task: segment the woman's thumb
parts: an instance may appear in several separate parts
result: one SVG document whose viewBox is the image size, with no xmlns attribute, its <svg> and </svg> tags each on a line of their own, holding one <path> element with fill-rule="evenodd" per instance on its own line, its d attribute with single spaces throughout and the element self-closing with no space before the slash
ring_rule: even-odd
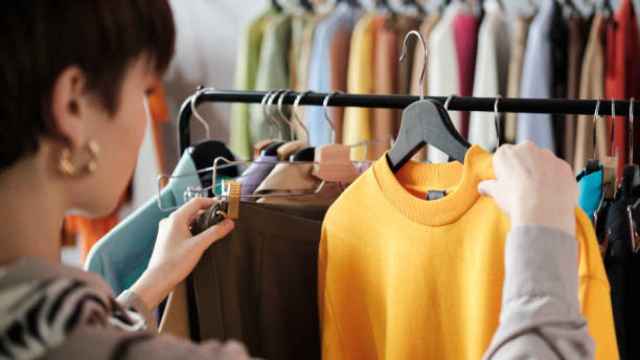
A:
<svg viewBox="0 0 640 360">
<path fill-rule="evenodd" d="M 209 228 L 194 238 L 198 245 L 203 247 L 203 250 L 205 250 L 212 244 L 228 235 L 233 229 L 235 225 L 233 221 L 229 219 L 225 219 L 225 220 L 216 225 Z"/>
<path fill-rule="evenodd" d="M 478 191 L 481 195 L 488 196 L 494 198 L 497 193 L 497 185 L 498 185 L 496 180 L 487 180 L 479 183 L 478 187 Z"/>
</svg>

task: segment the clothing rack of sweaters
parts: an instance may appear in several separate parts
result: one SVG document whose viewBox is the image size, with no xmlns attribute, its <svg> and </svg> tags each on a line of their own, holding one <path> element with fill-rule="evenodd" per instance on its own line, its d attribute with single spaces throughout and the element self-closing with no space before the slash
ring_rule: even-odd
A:
<svg viewBox="0 0 640 360">
<path fill-rule="evenodd" d="M 589 147 L 599 142 L 597 152 L 607 156 L 598 156 L 592 147 L 583 154 L 587 162 L 576 171 L 580 191 L 579 204 L 588 217 L 578 217 L 581 229 L 578 241 L 591 248 L 591 255 L 580 255 L 597 263 L 602 259 L 604 267 L 597 271 L 607 272 L 599 276 L 607 276 L 612 290 L 600 293 L 597 297 L 606 303 L 600 315 L 586 314 L 591 330 L 597 332 L 596 341 L 601 350 L 600 358 L 605 353 L 611 355 L 616 351 L 615 340 L 622 360 L 632 358 L 640 351 L 629 338 L 636 330 L 636 324 L 640 324 L 640 316 L 632 305 L 640 296 L 630 282 L 640 268 L 640 236 L 637 231 L 640 223 L 640 170 L 637 151 L 639 124 L 632 119 L 640 114 L 640 110 L 634 100 L 586 100 L 452 96 L 428 97 L 415 96 L 304 92 L 282 90 L 265 92 L 257 91 L 225 91 L 201 88 L 183 103 L 178 120 L 178 141 L 181 154 L 193 157 L 197 169 L 209 172 L 213 159 L 218 156 L 233 159 L 232 155 L 223 143 L 213 141 L 191 144 L 191 117 L 204 121 L 196 112 L 197 106 L 207 103 L 233 103 L 256 104 L 264 109 L 277 107 L 283 117 L 283 105 L 293 105 L 292 114 L 298 112 L 298 106 L 322 106 L 325 111 L 325 117 L 329 120 L 328 107 L 341 107 L 395 109 L 409 109 L 422 100 L 430 100 L 441 110 L 471 112 L 552 114 L 557 115 L 578 115 L 576 126 L 589 126 L 589 130 L 584 130 L 581 144 Z M 186 281 L 185 292 L 191 338 L 195 340 L 219 337 L 230 336 L 226 331 L 209 329 L 212 319 L 218 319 L 211 314 L 209 304 L 213 301 L 203 294 L 212 287 L 221 292 L 229 292 L 224 287 L 209 278 L 209 274 L 217 272 L 211 266 L 222 267 L 233 246 L 256 241 L 252 232 L 268 223 L 282 229 L 293 225 L 295 216 L 280 223 L 264 214 L 254 213 L 253 202 L 243 199 L 241 220 L 238 227 L 242 231 L 234 233 L 232 240 L 208 252 L 209 258 L 203 260 L 196 271 Z M 375 193 L 374 189 L 363 189 L 370 183 L 364 180 L 350 187 L 350 195 L 362 190 L 363 198 L 351 199 L 352 195 L 339 197 L 331 206 L 333 210 L 329 217 L 320 216 L 323 228 L 333 228 L 335 222 L 347 224 L 337 235 L 327 232 L 321 240 L 315 239 L 320 233 L 319 221 L 316 228 L 296 232 L 310 234 L 311 248 L 327 246 L 340 246 L 350 229 L 349 224 L 338 220 L 347 215 L 353 223 L 361 223 L 366 219 L 351 219 L 355 211 L 348 206 L 360 206 Z M 313 254 L 299 265 L 283 265 L 284 269 L 294 268 L 307 271 L 305 281 L 302 276 L 297 280 L 288 279 L 278 282 L 294 288 L 309 288 L 300 293 L 308 297 L 304 313 L 310 314 L 312 320 L 323 317 L 321 306 L 319 315 L 315 313 L 315 281 L 310 286 L 307 281 L 318 276 L 320 280 L 336 271 L 326 264 L 327 257 L 326 253 Z M 373 169 L 359 176 L 368 179 L 372 171 L 390 184 L 396 184 L 395 175 L 387 169 L 396 167 L 393 158 L 394 144 L 387 156 L 388 161 L 368 159 Z M 464 163 L 479 164 L 482 157 L 489 158 L 491 153 L 474 144 L 466 153 Z M 308 340 L 299 348 L 313 349 L 315 355 L 320 346 L 317 342 L 318 338 L 331 338 L 332 330 L 328 329 L 320 335 L 314 332 L 302 337 Z M 612 136 L 614 126 L 624 127 L 629 142 L 618 148 L 607 142 Z M 400 176 L 400 181 L 407 181 L 407 174 L 420 171 L 431 174 L 430 166 L 448 166 L 415 162 Z M 254 159 L 254 170 L 249 169 L 239 178 L 241 183 L 258 173 L 257 169 L 266 165 L 264 153 Z M 403 116 L 395 143 L 401 148 L 408 148 L 402 144 L 408 139 L 402 130 L 406 118 L 411 120 L 410 110 L 409 115 Z M 293 168 L 307 166 L 291 160 L 288 164 L 278 165 L 293 171 L 286 176 L 300 175 Z M 495 242 L 501 237 L 491 235 L 486 241 L 494 251 L 500 247 Z M 418 121 L 432 122 L 430 117 L 439 117 L 427 112 L 417 115 Z M 487 122 L 488 131 L 500 133 L 501 126 L 492 122 Z M 323 289 L 333 286 L 335 281 L 318 282 L 318 288 Z M 436 140 L 449 135 L 437 131 L 429 139 Z M 322 346 L 324 352 L 332 349 L 332 339 Z M 368 235 L 352 236 L 359 241 L 369 241 Z M 450 210 L 457 206 L 450 201 L 441 211 Z M 321 275 L 316 275 L 316 255 L 322 265 L 318 268 Z M 263 207 L 270 202 L 267 194 L 260 202 Z M 552 116 L 553 121 L 561 123 L 565 116 Z M 281 260 L 287 258 L 287 252 L 273 257 Z M 631 149 L 630 153 L 621 156 L 621 149 Z M 297 209 L 315 210 L 308 204 Z M 414 173 L 414 177 L 428 182 L 424 177 Z M 338 242 L 332 244 L 332 236 L 340 238 Z M 373 209 L 378 205 L 369 204 L 366 209 Z M 239 174 L 222 174 L 233 178 Z M 257 343 L 249 347 L 260 349 Z M 457 159 L 449 153 L 449 160 Z M 217 181 L 209 179 L 209 185 Z M 388 216 L 381 213 L 379 219 Z M 208 181 L 201 177 L 204 185 Z M 591 301 L 582 297 L 580 301 Z M 283 164 L 287 159 L 280 159 Z"/>
<path fill-rule="evenodd" d="M 494 112 L 497 100 L 499 113 L 531 113 L 581 115 L 594 115 L 599 101 L 598 115 L 603 116 L 615 115 L 621 117 L 629 115 L 630 101 L 624 100 L 600 100 L 541 99 L 460 97 L 452 96 L 449 102 L 448 111 L 468 111 Z M 330 96 L 326 106 L 335 107 L 354 107 L 371 108 L 402 109 L 419 100 L 420 96 L 390 95 L 371 95 L 338 93 L 332 94 L 311 92 L 307 93 L 302 93 L 290 91 L 283 95 L 282 104 L 287 105 L 293 105 L 297 98 L 302 96 L 299 101 L 299 105 L 306 106 L 323 106 L 324 101 Z M 205 89 L 189 98 L 183 104 L 178 117 L 179 121 L 178 142 L 181 155 L 191 144 L 190 122 L 192 115 L 192 102 L 196 106 L 206 103 L 243 103 L 260 104 L 269 93 L 261 91 L 233 91 Z M 425 99 L 437 101 L 444 104 L 448 97 L 425 97 Z M 640 116 L 640 105 L 634 108 L 634 116 Z"/>
</svg>

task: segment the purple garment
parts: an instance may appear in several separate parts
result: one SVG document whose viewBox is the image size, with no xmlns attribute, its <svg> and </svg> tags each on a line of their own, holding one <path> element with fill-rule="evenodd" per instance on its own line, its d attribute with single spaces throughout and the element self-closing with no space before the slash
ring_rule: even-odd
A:
<svg viewBox="0 0 640 360">
<path fill-rule="evenodd" d="M 262 182 L 270 173 L 278 162 L 277 156 L 270 156 L 260 155 L 238 179 L 238 182 L 242 185 L 241 190 L 241 194 L 244 196 L 253 194 L 253 193 Z"/>
</svg>

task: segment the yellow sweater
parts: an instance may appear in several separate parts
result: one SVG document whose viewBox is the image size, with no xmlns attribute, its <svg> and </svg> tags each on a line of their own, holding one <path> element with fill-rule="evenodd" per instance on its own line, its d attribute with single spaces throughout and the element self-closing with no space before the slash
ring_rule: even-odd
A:
<svg viewBox="0 0 640 360">
<path fill-rule="evenodd" d="M 499 323 L 504 270 L 504 242 L 511 225 L 492 199 L 479 196 L 476 189 L 480 180 L 494 178 L 491 155 L 475 145 L 467 154 L 465 163 L 432 164 L 410 163 L 394 176 L 384 156 L 343 193 L 330 209 L 324 221 L 319 260 L 319 293 L 323 357 L 329 359 L 434 359 L 443 360 L 480 359 L 487 349 Z M 584 213 L 577 214 L 577 231 L 579 246 L 579 296 L 582 312 L 587 320 L 590 333 L 595 340 L 598 359 L 618 359 L 608 282 L 592 226 Z M 440 200 L 424 201 L 427 190 L 446 190 L 448 195 Z"/>
</svg>

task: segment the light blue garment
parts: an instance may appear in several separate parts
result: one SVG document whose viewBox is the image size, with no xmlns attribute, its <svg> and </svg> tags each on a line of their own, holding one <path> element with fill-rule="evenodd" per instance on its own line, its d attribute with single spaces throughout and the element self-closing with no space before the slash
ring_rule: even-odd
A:
<svg viewBox="0 0 640 360">
<path fill-rule="evenodd" d="M 337 90 L 332 88 L 331 73 L 340 70 L 331 68 L 331 49 L 334 36 L 338 30 L 352 32 L 358 19 L 359 19 L 361 12 L 345 3 L 339 3 L 334 12 L 316 26 L 311 53 L 311 57 L 309 68 L 308 88 L 313 91 L 330 93 Z M 321 107 L 311 107 L 305 110 L 306 123 L 310 133 L 310 145 L 315 147 L 333 143 L 331 127 L 327 122 L 324 116 L 324 109 Z M 346 71 L 346 69 L 339 69 L 342 71 Z"/>
<path fill-rule="evenodd" d="M 587 175 L 586 170 L 578 175 L 579 199 L 579 205 L 592 220 L 597 210 L 602 198 L 603 169 L 600 169 Z"/>
<path fill-rule="evenodd" d="M 155 244 L 159 222 L 168 216 L 171 212 L 163 211 L 158 207 L 157 195 L 125 219 L 95 245 L 88 256 L 85 266 L 87 270 L 101 275 L 117 294 L 129 288 L 140 276 L 146 269 Z M 161 203 L 163 208 L 180 206 L 184 204 L 184 193 L 188 186 L 193 188 L 201 186 L 194 162 L 186 151 L 173 172 L 172 176 L 183 176 L 173 178 L 160 194 Z"/>
<path fill-rule="evenodd" d="M 551 42 L 550 37 L 552 22 L 556 9 L 555 0 L 544 0 L 541 8 L 538 14 L 534 19 L 530 27 L 524 60 L 521 87 L 521 98 L 550 98 L 552 93 L 553 76 Z M 537 114 L 523 113 L 518 116 L 517 141 L 519 143 L 529 140 L 541 147 L 554 151 L 555 147 L 551 114 Z"/>
</svg>

